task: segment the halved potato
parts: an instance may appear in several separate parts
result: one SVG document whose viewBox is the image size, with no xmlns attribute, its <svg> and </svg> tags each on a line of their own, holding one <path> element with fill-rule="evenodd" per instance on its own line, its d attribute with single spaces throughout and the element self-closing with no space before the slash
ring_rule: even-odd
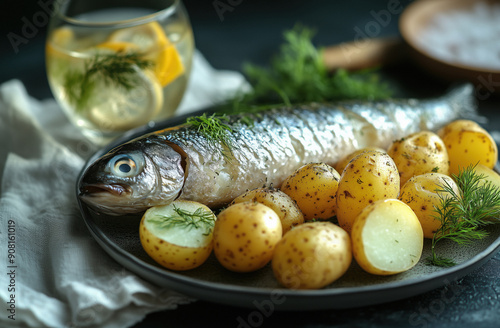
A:
<svg viewBox="0 0 500 328">
<path fill-rule="evenodd" d="M 389 275 L 399 273 L 408 270 L 418 263 L 422 253 L 423 245 L 423 232 L 418 218 L 409 206 L 396 199 L 383 199 L 367 206 L 356 219 L 352 228 L 351 237 L 353 244 L 353 254 L 358 264 L 367 272 L 378 275 Z"/>
<path fill-rule="evenodd" d="M 206 206 L 197 202 L 181 200 L 177 200 L 168 205 L 152 207 L 145 212 L 140 223 L 139 232 L 140 239 L 142 246 L 148 255 L 159 264 L 169 269 L 176 270 L 189 270 L 197 267 L 204 263 L 211 253 L 213 248 L 213 230 L 216 219 L 215 214 Z"/>
</svg>

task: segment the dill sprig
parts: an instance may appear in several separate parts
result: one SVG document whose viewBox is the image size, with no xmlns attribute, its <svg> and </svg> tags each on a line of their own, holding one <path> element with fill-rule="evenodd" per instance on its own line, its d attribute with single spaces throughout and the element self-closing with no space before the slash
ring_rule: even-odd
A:
<svg viewBox="0 0 500 328">
<path fill-rule="evenodd" d="M 264 105 L 272 103 L 289 106 L 293 104 L 313 102 L 323 102 L 350 99 L 378 99 L 390 97 L 391 93 L 387 85 L 380 83 L 378 76 L 371 70 L 352 72 L 340 69 L 332 73 L 328 71 L 322 56 L 322 50 L 314 45 L 312 41 L 315 32 L 311 29 L 298 24 L 292 29 L 284 32 L 285 41 L 280 48 L 280 52 L 271 60 L 270 69 L 251 64 L 245 64 L 243 69 L 253 87 L 251 92 L 236 97 L 231 105 L 237 108 Z"/>
<path fill-rule="evenodd" d="M 110 54 L 97 53 L 89 59 L 85 61 L 83 71 L 75 70 L 70 70 L 65 74 L 63 85 L 69 101 L 75 107 L 77 111 L 81 111 L 85 109 L 97 85 L 97 81 L 101 81 L 107 86 L 114 85 L 123 88 L 128 91 L 136 87 L 139 82 L 134 76 L 138 69 L 144 69 L 152 67 L 154 65 L 152 61 L 143 59 L 139 53 L 135 52 L 119 52 Z"/>
<path fill-rule="evenodd" d="M 159 229 L 169 229 L 173 227 L 179 227 L 187 229 L 204 229 L 203 235 L 208 235 L 211 233 L 215 223 L 215 217 L 213 213 L 200 207 L 195 210 L 194 212 L 190 212 L 177 207 L 174 204 L 174 211 L 177 215 L 167 216 L 159 216 L 153 219 L 149 219 L 148 221 L 155 224 Z"/>
<path fill-rule="evenodd" d="M 443 185 L 436 191 L 444 193 L 439 195 L 441 201 L 439 206 L 435 207 L 436 217 L 442 222 L 441 226 L 433 235 L 431 247 L 431 256 L 426 260 L 429 264 L 448 267 L 456 264 L 453 260 L 437 255 L 435 247 L 438 242 L 445 239 L 455 242 L 460 245 L 468 245 L 477 240 L 483 239 L 488 236 L 488 232 L 482 228 L 490 224 L 500 222 L 500 189 L 489 182 L 485 182 L 485 175 L 475 173 L 474 166 L 471 166 L 459 171 L 458 175 L 453 175 L 459 190 L 458 195 L 451 185 L 445 181 Z"/>
<path fill-rule="evenodd" d="M 216 146 L 218 142 L 222 146 L 222 150 L 220 150 L 225 157 L 229 157 L 228 152 L 231 153 L 237 146 L 233 137 L 232 136 L 233 129 L 229 124 L 229 118 L 226 114 L 216 113 L 208 116 L 204 112 L 202 115 L 188 118 L 186 123 L 207 139 L 209 145 L 215 150 L 220 149 Z"/>
</svg>

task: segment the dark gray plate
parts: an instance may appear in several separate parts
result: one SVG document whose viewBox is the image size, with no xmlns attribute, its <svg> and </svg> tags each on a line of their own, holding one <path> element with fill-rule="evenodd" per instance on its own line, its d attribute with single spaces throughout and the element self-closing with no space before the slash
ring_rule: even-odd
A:
<svg viewBox="0 0 500 328">
<path fill-rule="evenodd" d="M 441 268 L 425 265 L 424 260 L 430 253 L 430 242 L 426 240 L 422 257 L 419 263 L 409 271 L 391 276 L 375 276 L 364 272 L 354 261 L 347 273 L 338 280 L 323 289 L 302 291 L 290 290 L 280 287 L 274 277 L 269 265 L 256 272 L 243 274 L 230 272 L 219 265 L 213 254 L 201 267 L 185 272 L 170 271 L 156 264 L 141 247 L 138 231 L 140 216 L 112 217 L 99 214 L 94 212 L 78 199 L 83 218 L 90 232 L 95 239 L 109 255 L 126 268 L 149 281 L 199 299 L 238 306 L 253 307 L 265 304 L 281 310 L 310 310 L 351 308 L 388 302 L 413 296 L 445 285 L 466 275 L 486 262 L 500 249 L 500 225 L 489 227 L 489 237 L 475 243 L 471 246 L 461 247 L 453 243 L 440 242 L 438 253 L 453 259 L 459 264 L 450 268 Z M 184 122 L 185 117 L 179 117 L 156 125 L 147 129 L 136 130 L 98 152 L 90 159 L 81 174 L 89 164 L 116 145 L 129 140 L 146 132 L 152 131 Z M 77 189 L 80 181 L 80 177 L 77 182 Z"/>
</svg>

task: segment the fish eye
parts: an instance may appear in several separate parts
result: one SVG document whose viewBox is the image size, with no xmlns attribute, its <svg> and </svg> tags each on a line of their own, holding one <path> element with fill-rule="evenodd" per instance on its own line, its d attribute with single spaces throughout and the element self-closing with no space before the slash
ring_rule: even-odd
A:
<svg viewBox="0 0 500 328">
<path fill-rule="evenodd" d="M 119 177 L 132 177 L 137 175 L 142 169 L 144 165 L 144 162 L 142 158 L 138 158 L 138 156 L 136 156 L 132 155 L 118 155 L 112 158 L 108 163 L 108 170 L 114 174 Z"/>
</svg>

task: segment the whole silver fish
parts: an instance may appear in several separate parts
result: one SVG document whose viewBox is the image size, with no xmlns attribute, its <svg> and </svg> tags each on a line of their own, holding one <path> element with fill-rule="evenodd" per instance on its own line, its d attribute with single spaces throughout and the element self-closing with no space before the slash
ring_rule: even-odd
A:
<svg viewBox="0 0 500 328">
<path fill-rule="evenodd" d="M 253 114 L 232 115 L 228 124 L 232 127 L 229 137 L 234 147 L 230 150 L 221 142 L 215 142 L 206 138 L 190 125 L 183 125 L 148 134 L 116 147 L 89 166 L 80 182 L 80 198 L 101 213 L 114 215 L 139 212 L 156 205 L 167 204 L 176 199 L 194 200 L 212 207 L 224 205 L 247 190 L 265 186 L 279 187 L 286 177 L 303 164 L 314 162 L 336 163 L 339 159 L 357 149 L 368 146 L 387 148 L 391 142 L 411 133 L 423 130 L 434 131 L 456 119 L 474 116 L 475 104 L 472 85 L 464 85 L 439 98 L 425 100 L 407 99 L 372 102 L 342 102 L 327 104 L 314 104 L 289 108 L 279 108 Z M 249 125 L 241 122 L 242 115 L 252 120 L 253 124 Z"/>
</svg>

